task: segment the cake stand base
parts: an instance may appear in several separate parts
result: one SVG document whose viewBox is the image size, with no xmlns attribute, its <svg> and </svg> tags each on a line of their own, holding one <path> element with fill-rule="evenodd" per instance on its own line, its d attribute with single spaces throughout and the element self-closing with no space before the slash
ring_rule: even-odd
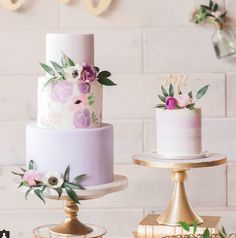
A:
<svg viewBox="0 0 236 238">
<path fill-rule="evenodd" d="M 86 224 L 86 226 L 91 227 L 93 231 L 87 235 L 72 235 L 74 236 L 68 235 L 64 235 L 60 234 L 60 235 L 54 234 L 50 231 L 57 225 L 45 225 L 34 229 L 33 232 L 35 238 L 86 238 L 101 238 L 106 234 L 106 230 L 102 227 L 95 225 L 90 224 Z"/>
<path fill-rule="evenodd" d="M 183 235 L 188 234 L 183 229 L 181 226 L 171 226 L 159 224 L 157 221 L 160 216 L 159 214 L 149 214 L 139 223 L 137 232 L 134 232 L 134 237 L 137 238 L 153 238 L 170 237 Z M 212 235 L 218 232 L 218 225 L 220 218 L 221 217 L 206 216 L 204 218 L 203 216 L 204 222 L 204 223 L 198 226 L 197 230 L 197 234 L 203 234 L 204 231 L 207 227 L 210 231 Z M 191 234 L 192 230 L 190 230 Z"/>
</svg>

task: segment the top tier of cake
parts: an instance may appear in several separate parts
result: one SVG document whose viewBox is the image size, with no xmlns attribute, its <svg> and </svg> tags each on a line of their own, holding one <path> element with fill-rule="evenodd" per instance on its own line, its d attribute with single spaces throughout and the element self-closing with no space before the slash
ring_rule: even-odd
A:
<svg viewBox="0 0 236 238">
<path fill-rule="evenodd" d="M 38 78 L 38 106 L 37 123 L 39 127 L 46 128 L 68 129 L 81 128 L 96 128 L 101 126 L 102 122 L 102 85 L 95 80 L 90 82 L 79 80 L 78 73 L 83 65 L 94 65 L 94 36 L 91 34 L 84 35 L 76 34 L 50 34 L 52 33 L 46 35 L 46 62 L 49 66 L 52 61 L 61 64 L 61 58 L 63 54 L 67 56 L 76 64 L 65 69 L 64 70 L 67 76 L 65 79 L 47 83 L 52 76 L 48 75 Z"/>
</svg>

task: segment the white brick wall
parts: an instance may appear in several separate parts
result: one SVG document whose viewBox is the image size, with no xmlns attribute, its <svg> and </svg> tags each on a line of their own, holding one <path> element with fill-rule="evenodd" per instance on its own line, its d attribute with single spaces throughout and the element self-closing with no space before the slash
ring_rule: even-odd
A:
<svg viewBox="0 0 236 238">
<path fill-rule="evenodd" d="M 204 148 L 210 151 L 225 153 L 231 162 L 228 166 L 190 171 L 186 188 L 192 203 L 203 214 L 222 215 L 225 226 L 231 231 L 236 231 L 235 219 L 236 213 L 236 111 L 236 65 L 235 57 L 221 60 L 216 59 L 211 42 L 212 28 L 196 26 L 190 21 L 191 13 L 198 4 L 208 2 L 208 0 L 114 0 L 106 13 L 97 17 L 87 14 L 82 1 L 73 1 L 68 5 L 60 5 L 54 0 L 27 1 L 19 12 L 8 12 L 0 7 L 0 166 L 0 227 L 11 229 L 13 238 L 23 237 L 27 238 L 32 237 L 31 232 L 32 228 L 47 223 L 57 223 L 63 218 L 61 202 L 48 201 L 46 206 L 32 196 L 27 203 L 22 194 L 16 191 L 16 186 L 12 181 L 11 171 L 16 169 L 15 165 L 24 164 L 25 158 L 25 124 L 36 117 L 36 92 L 37 76 L 43 73 L 37 62 L 44 61 L 45 51 L 45 32 L 94 32 L 96 39 L 96 62 L 100 67 L 109 69 L 114 73 L 113 79 L 119 86 L 104 89 L 104 119 L 115 126 L 115 172 L 129 176 L 129 188 L 124 191 L 95 200 L 83 202 L 81 216 L 84 220 L 105 226 L 108 230 L 108 237 L 132 237 L 132 231 L 144 215 L 153 210 L 160 211 L 165 207 L 172 191 L 172 185 L 168 171 L 143 168 L 132 165 L 132 154 L 155 148 L 155 125 L 153 105 L 157 104 L 157 97 L 162 77 L 171 72 L 187 73 L 197 89 L 200 84 L 211 84 L 208 96 L 203 99 L 200 105 L 203 109 L 204 120 L 203 125 L 203 138 Z M 236 0 L 219 0 L 218 2 L 224 5 L 231 18 L 230 26 L 236 33 Z"/>
</svg>

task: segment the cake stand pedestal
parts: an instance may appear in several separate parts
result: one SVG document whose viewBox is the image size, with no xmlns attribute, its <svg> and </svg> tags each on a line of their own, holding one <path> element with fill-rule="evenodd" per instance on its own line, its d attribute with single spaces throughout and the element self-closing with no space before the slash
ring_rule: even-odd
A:
<svg viewBox="0 0 236 238">
<path fill-rule="evenodd" d="M 75 237 L 83 237 L 90 238 L 101 237 L 106 234 L 106 230 L 101 227 L 96 225 L 84 224 L 78 220 L 78 214 L 79 208 L 76 203 L 69 199 L 69 198 L 64 192 L 59 200 L 64 200 L 64 206 L 65 220 L 61 224 L 55 225 L 48 225 L 36 228 L 33 232 L 36 238 L 49 238 Z M 86 187 L 86 190 L 73 190 L 76 192 L 77 196 L 80 201 L 94 199 L 102 197 L 107 194 L 120 191 L 126 188 L 128 184 L 128 180 L 126 176 L 116 175 L 114 177 L 114 181 L 110 183 L 90 187 Z M 49 190 L 44 192 L 45 198 L 51 199 L 58 200 L 57 195 L 54 191 Z"/>
<path fill-rule="evenodd" d="M 179 226 L 179 222 L 182 221 L 187 223 L 191 225 L 194 223 L 200 224 L 204 224 L 204 219 L 198 215 L 192 207 L 188 200 L 186 195 L 184 183 L 187 178 L 187 171 L 191 169 L 197 168 L 210 167 L 217 166 L 225 164 L 227 160 L 225 155 L 221 154 L 209 154 L 207 158 L 189 160 L 189 159 L 182 160 L 178 159 L 161 159 L 157 157 L 154 153 L 149 153 L 145 154 L 138 154 L 133 156 L 133 160 L 135 164 L 148 167 L 157 168 L 170 169 L 173 182 L 174 182 L 174 188 L 173 193 L 168 206 L 166 210 L 161 214 L 156 216 L 156 221 L 157 225 L 167 227 L 165 228 L 175 227 Z M 150 237 L 148 236 L 141 236 L 144 237 Z"/>
</svg>

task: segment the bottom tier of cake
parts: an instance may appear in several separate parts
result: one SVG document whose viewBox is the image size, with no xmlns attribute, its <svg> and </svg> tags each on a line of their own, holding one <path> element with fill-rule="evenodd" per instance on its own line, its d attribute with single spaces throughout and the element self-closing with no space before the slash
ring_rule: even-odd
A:
<svg viewBox="0 0 236 238">
<path fill-rule="evenodd" d="M 27 165 L 31 159 L 34 161 L 38 171 L 44 174 L 50 171 L 59 171 L 62 175 L 69 164 L 70 168 L 70 180 L 72 181 L 74 177 L 83 174 L 87 174 L 81 184 L 84 186 L 90 186 L 108 183 L 113 181 L 114 156 L 113 155 L 114 142 L 113 129 L 112 125 L 104 124 L 99 128 L 62 130 L 39 128 L 35 122 L 31 124 L 27 125 L 26 134 L 26 151 Z"/>
</svg>

